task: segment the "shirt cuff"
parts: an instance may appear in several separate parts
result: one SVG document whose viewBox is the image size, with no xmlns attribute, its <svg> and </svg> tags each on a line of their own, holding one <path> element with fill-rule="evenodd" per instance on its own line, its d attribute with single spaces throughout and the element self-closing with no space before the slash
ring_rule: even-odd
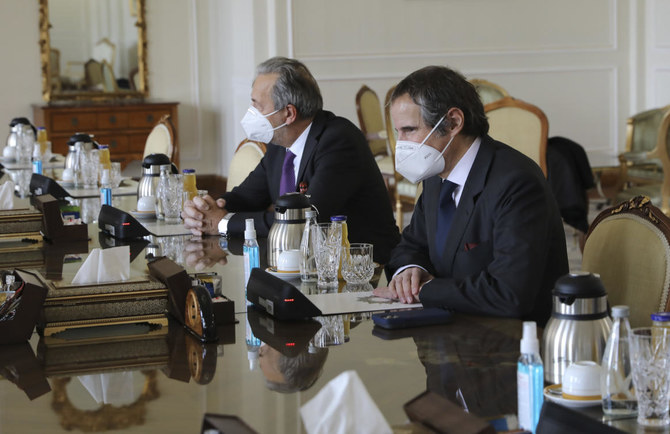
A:
<svg viewBox="0 0 670 434">
<path fill-rule="evenodd" d="M 228 226 L 229 220 L 233 217 L 235 213 L 227 213 L 220 221 L 218 224 L 218 231 L 221 236 L 227 236 L 228 234 Z"/>
<path fill-rule="evenodd" d="M 426 272 L 428 271 L 424 268 L 418 265 L 414 264 L 408 264 L 397 269 L 395 273 L 393 274 L 392 278 L 393 278 L 398 274 L 405 270 L 405 269 L 412 268 L 414 267 L 419 268 Z"/>
</svg>

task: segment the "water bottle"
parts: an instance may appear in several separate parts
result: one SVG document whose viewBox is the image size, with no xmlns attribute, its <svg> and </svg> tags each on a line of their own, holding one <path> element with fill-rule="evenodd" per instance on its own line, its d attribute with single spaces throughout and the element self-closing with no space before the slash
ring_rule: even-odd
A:
<svg viewBox="0 0 670 434">
<path fill-rule="evenodd" d="M 536 323 L 532 321 L 523 322 L 523 336 L 520 343 L 521 356 L 518 360 L 517 369 L 518 417 L 520 428 L 534 432 L 538 423 L 541 409 L 544 401 L 543 393 L 544 377 L 543 366 L 539 351 L 539 341 L 537 337 Z"/>
<path fill-rule="evenodd" d="M 256 239 L 256 233 L 254 225 L 254 220 L 250 218 L 251 219 L 245 219 L 245 229 L 244 233 L 245 239 L 243 247 L 244 268 L 245 296 L 246 299 L 246 290 L 251 271 L 254 268 L 260 268 L 259 255 L 259 246 Z M 246 304 L 249 304 L 248 300 Z"/>
<path fill-rule="evenodd" d="M 301 253 L 300 272 L 302 282 L 313 282 L 317 281 L 317 273 L 314 244 L 310 226 L 317 225 L 317 212 L 313 210 L 310 210 L 305 212 L 306 222 L 301 241 L 301 245 L 300 249 Z"/>
<path fill-rule="evenodd" d="M 605 415 L 616 417 L 627 417 L 637 413 L 637 399 L 635 395 L 632 377 L 630 354 L 628 340 L 631 330 L 628 318 L 629 314 L 629 306 L 615 306 L 611 309 L 613 324 L 606 345 L 602 360 L 601 381 L 602 408 Z"/>
<path fill-rule="evenodd" d="M 110 175 L 110 169 L 104 169 L 101 176 L 101 187 L 100 189 L 101 205 L 107 205 L 112 206 L 112 189 Z"/>
<path fill-rule="evenodd" d="M 32 160 L 32 173 L 43 175 L 43 164 L 42 157 L 41 148 L 39 143 L 35 143 L 33 147 Z"/>
</svg>

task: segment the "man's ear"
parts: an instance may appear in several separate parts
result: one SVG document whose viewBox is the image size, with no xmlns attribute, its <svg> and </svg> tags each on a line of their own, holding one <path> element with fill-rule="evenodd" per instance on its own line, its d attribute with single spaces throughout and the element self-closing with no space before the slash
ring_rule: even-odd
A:
<svg viewBox="0 0 670 434">
<path fill-rule="evenodd" d="M 285 109 L 286 109 L 288 114 L 286 120 L 286 124 L 289 125 L 297 120 L 298 116 L 298 112 L 295 106 L 291 104 L 288 104 Z"/>
<path fill-rule="evenodd" d="M 449 128 L 456 134 L 460 133 L 463 128 L 464 124 L 464 115 L 461 109 L 454 107 L 449 110 L 446 117 L 447 119 Z"/>
</svg>

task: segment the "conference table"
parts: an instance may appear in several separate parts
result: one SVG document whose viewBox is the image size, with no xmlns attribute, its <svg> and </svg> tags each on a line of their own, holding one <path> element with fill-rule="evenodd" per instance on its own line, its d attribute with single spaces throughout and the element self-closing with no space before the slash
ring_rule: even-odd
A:
<svg viewBox="0 0 670 434">
<path fill-rule="evenodd" d="M 62 241 L 55 247 L 46 241 L 27 267 L 12 263 L 12 267 L 31 269 L 56 281 L 70 281 L 93 248 L 130 244 L 132 274 L 147 273 L 147 262 L 157 256 L 167 256 L 191 273 L 209 273 L 221 279 L 221 293 L 234 302 L 235 324 L 221 327 L 217 343 L 202 343 L 174 320 L 160 330 L 98 327 L 80 339 L 53 340 L 34 333 L 27 343 L 0 346 L 0 433 L 56 433 L 74 431 L 96 431 L 134 433 L 199 433 L 206 413 L 213 420 L 244 424 L 259 433 L 306 433 L 300 410 L 340 374 L 354 372 L 394 432 L 429 432 L 410 421 L 402 406 L 427 391 L 447 399 L 482 419 L 504 424 L 516 416 L 516 366 L 522 329 L 521 320 L 456 314 L 449 324 L 388 331 L 375 326 L 369 313 L 342 314 L 297 322 L 279 321 L 246 306 L 241 240 L 175 235 L 125 243 L 100 234 L 96 221 L 88 222 L 89 241 L 79 242 Z M 356 410 L 360 403 L 343 392 L 339 401 L 336 392 L 316 407 L 325 420 L 330 411 L 357 427 L 361 416 Z M 626 431 L 640 432 L 633 419 L 605 422 Z M 314 284 L 298 280 L 288 280 L 305 294 L 322 291 Z M 114 197 L 113 205 L 130 211 L 136 200 L 131 196 Z M 579 411 L 598 421 L 603 417 L 599 406 Z M 373 284 L 384 285 L 387 278 L 378 270 Z M 357 291 L 341 283 L 337 291 Z M 265 241 L 261 239 L 262 259 Z"/>
</svg>

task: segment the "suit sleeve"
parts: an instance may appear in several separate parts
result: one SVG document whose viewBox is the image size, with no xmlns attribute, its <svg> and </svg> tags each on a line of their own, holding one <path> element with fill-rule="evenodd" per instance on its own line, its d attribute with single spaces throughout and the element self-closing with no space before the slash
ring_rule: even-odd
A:
<svg viewBox="0 0 670 434">
<path fill-rule="evenodd" d="M 400 267 L 410 264 L 417 265 L 422 267 L 431 274 L 435 274 L 435 268 L 430 260 L 429 253 L 429 249 L 425 224 L 424 194 L 421 194 L 416 204 L 409 225 L 403 230 L 400 243 L 392 250 L 391 257 L 386 267 L 386 273 L 389 280 Z"/>
<path fill-rule="evenodd" d="M 543 274 L 547 268 L 548 249 L 561 247 L 556 239 L 563 235 L 557 233 L 557 210 L 550 193 L 543 182 L 530 174 L 518 173 L 509 181 L 497 182 L 495 187 L 479 199 L 488 210 L 488 217 L 477 223 L 482 227 L 492 228 L 484 231 L 466 230 L 464 243 L 477 242 L 477 246 L 469 250 L 460 247 L 455 257 L 452 276 L 441 276 L 424 285 L 420 293 L 420 300 L 426 306 L 440 306 L 467 313 L 483 313 L 501 316 L 520 317 L 529 315 L 535 306 L 537 294 L 543 289 Z M 473 239 L 478 234 L 484 234 L 489 239 Z"/>
<path fill-rule="evenodd" d="M 269 177 L 270 165 L 275 153 L 269 150 L 257 166 L 242 183 L 231 191 L 224 194 L 222 198 L 226 200 L 226 210 L 236 213 L 230 220 L 228 224 L 228 233 L 232 236 L 240 236 L 244 233 L 245 224 L 244 219 L 253 218 L 258 237 L 266 237 L 274 219 L 274 213 L 268 209 L 272 204 L 272 200 L 269 187 Z M 253 212 L 245 211 L 250 209 L 267 211 L 257 211 Z"/>
</svg>

